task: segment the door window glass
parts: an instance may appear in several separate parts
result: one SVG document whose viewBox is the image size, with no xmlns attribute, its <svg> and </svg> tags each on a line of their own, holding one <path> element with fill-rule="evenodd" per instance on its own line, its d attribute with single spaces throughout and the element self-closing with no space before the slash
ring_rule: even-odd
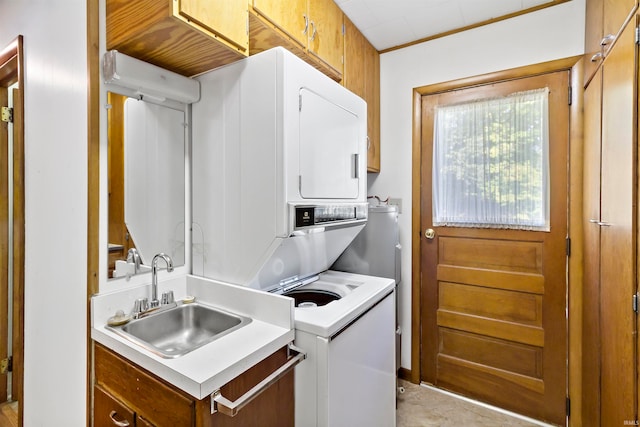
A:
<svg viewBox="0 0 640 427">
<path fill-rule="evenodd" d="M 433 226 L 440 226 L 523 229 L 549 231 L 549 169 L 548 88 L 515 93 L 504 97 L 478 100 L 458 104 L 437 106 L 435 110 L 433 172 Z"/>
</svg>

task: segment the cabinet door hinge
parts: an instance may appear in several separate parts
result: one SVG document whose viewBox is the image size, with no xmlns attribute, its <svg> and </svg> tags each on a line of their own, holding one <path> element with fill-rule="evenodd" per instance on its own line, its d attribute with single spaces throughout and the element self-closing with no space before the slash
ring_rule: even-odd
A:
<svg viewBox="0 0 640 427">
<path fill-rule="evenodd" d="M 299 95 L 299 111 L 303 110 L 302 109 L 302 95 Z"/>
<path fill-rule="evenodd" d="M 566 255 L 569 256 L 571 255 L 571 241 L 570 237 L 567 237 L 566 240 Z"/>
<path fill-rule="evenodd" d="M 0 118 L 2 122 L 14 123 L 13 122 L 13 108 L 5 106 L 2 106 L 0 110 Z"/>
<path fill-rule="evenodd" d="M 638 306 L 638 295 L 637 293 L 632 296 L 632 308 L 633 310 L 637 315 L 639 307 Z"/>
<path fill-rule="evenodd" d="M 570 397 L 567 396 L 566 399 L 566 416 L 570 416 L 571 412 L 571 404 Z"/>
<path fill-rule="evenodd" d="M 637 26 L 635 30 L 635 42 L 636 44 L 640 44 L 640 26 Z"/>
<path fill-rule="evenodd" d="M 342 35 L 344 36 L 346 33 L 346 28 L 344 22 L 342 25 Z"/>
<path fill-rule="evenodd" d="M 13 360 L 12 356 L 8 356 L 10 357 L 1 360 L 0 363 L 0 374 L 5 374 L 9 372 L 12 372 L 13 368 Z"/>
<path fill-rule="evenodd" d="M 572 86 L 569 86 L 568 89 L 568 105 L 572 106 Z"/>
</svg>

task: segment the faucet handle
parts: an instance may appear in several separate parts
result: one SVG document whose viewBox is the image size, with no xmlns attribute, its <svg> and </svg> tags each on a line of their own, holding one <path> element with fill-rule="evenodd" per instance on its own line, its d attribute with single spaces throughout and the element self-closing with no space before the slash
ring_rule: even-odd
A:
<svg viewBox="0 0 640 427">
<path fill-rule="evenodd" d="M 169 290 L 171 291 L 165 292 L 163 293 L 161 299 L 161 304 L 164 305 L 171 304 L 175 302 L 174 295 L 173 291 Z"/>
<path fill-rule="evenodd" d="M 147 311 L 149 308 L 148 298 L 140 298 L 135 300 L 133 309 L 132 314 L 134 318 L 141 313 Z"/>
</svg>

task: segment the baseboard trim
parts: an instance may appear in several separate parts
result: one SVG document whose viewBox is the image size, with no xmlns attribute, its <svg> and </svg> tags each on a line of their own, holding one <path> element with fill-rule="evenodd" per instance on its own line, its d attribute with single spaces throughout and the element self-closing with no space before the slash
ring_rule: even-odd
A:
<svg viewBox="0 0 640 427">
<path fill-rule="evenodd" d="M 398 371 L 398 377 L 403 380 L 418 384 L 417 382 L 413 382 L 412 379 L 412 372 L 411 370 L 406 368 L 400 367 Z"/>
</svg>

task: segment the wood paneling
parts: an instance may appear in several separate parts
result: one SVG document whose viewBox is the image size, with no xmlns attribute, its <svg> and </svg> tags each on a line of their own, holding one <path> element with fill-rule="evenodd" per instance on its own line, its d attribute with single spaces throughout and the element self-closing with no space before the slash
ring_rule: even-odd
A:
<svg viewBox="0 0 640 427">
<path fill-rule="evenodd" d="M 482 269 L 444 265 L 437 266 L 437 274 L 440 280 L 462 283 L 468 283 L 480 286 L 489 287 L 493 287 L 506 290 L 519 290 L 521 291 L 542 294 L 544 290 L 544 277 L 540 274 L 534 274 L 504 271 L 489 269 Z"/>
<path fill-rule="evenodd" d="M 510 322 L 516 322 L 533 326 L 542 326 L 542 296 L 524 292 L 518 292 L 445 282 L 441 281 L 439 285 L 439 295 L 440 309 L 443 310 Z M 477 303 L 482 300 L 482 304 Z"/>
<path fill-rule="evenodd" d="M 510 272 L 540 273 L 542 269 L 542 243 L 522 241 L 517 242 L 502 240 L 476 239 L 441 237 L 439 241 L 439 264 L 469 267 L 480 267 L 487 269 L 504 270 Z"/>
<path fill-rule="evenodd" d="M 497 339 L 493 339 L 452 329 L 442 328 L 440 332 L 440 354 L 476 363 L 534 378 L 542 378 L 542 368 L 543 357 L 542 350 L 538 347 L 518 344 L 511 342 Z"/>
</svg>

